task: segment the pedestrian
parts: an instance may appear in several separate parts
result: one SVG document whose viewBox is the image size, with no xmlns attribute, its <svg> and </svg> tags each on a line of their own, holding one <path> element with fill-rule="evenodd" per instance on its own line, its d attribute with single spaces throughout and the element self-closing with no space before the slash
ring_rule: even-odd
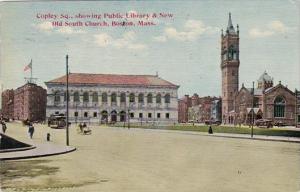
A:
<svg viewBox="0 0 300 192">
<path fill-rule="evenodd" d="M 5 133 L 7 129 L 7 127 L 5 123 L 6 122 L 1 122 L 2 126 L 2 132 Z"/>
<path fill-rule="evenodd" d="M 29 126 L 29 130 L 28 131 L 31 139 L 32 139 L 34 132 L 34 127 L 32 123 L 30 123 Z"/>
<path fill-rule="evenodd" d="M 209 126 L 208 134 L 209 132 L 209 134 L 213 134 L 213 131 L 211 126 Z"/>
</svg>

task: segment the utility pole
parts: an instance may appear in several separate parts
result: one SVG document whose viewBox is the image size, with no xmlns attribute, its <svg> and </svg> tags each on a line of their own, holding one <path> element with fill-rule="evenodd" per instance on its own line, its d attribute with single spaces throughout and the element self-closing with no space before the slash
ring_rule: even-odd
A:
<svg viewBox="0 0 300 192">
<path fill-rule="evenodd" d="M 251 125 L 252 123 L 251 130 L 251 138 L 253 138 L 253 131 L 254 117 L 254 81 L 251 83 L 253 84 L 252 89 L 252 120 Z"/>
<path fill-rule="evenodd" d="M 66 128 L 66 145 L 69 146 L 69 89 L 68 91 L 69 87 L 68 88 L 69 84 L 68 86 L 69 82 L 69 74 L 68 59 L 68 55 L 66 55 L 66 95 L 67 97 L 66 102 L 67 100 L 66 105 L 66 119 L 67 123 Z"/>
</svg>

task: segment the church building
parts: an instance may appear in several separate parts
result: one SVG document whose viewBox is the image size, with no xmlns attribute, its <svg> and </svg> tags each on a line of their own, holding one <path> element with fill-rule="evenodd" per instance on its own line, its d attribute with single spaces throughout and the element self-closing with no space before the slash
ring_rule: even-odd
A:
<svg viewBox="0 0 300 192">
<path fill-rule="evenodd" d="M 296 94 L 285 86 L 280 82 L 275 86 L 273 86 L 273 78 L 268 75 L 266 71 L 260 76 L 257 82 L 256 88 L 247 88 L 242 85 L 241 89 L 239 89 L 239 68 L 240 64 L 239 55 L 239 26 L 237 25 L 235 29 L 232 23 L 231 14 L 229 13 L 228 25 L 225 34 L 221 33 L 221 60 L 222 82 L 222 122 L 225 124 L 249 124 L 259 119 L 265 119 L 272 120 L 275 124 L 279 122 L 286 125 L 295 125 L 296 113 Z"/>
</svg>

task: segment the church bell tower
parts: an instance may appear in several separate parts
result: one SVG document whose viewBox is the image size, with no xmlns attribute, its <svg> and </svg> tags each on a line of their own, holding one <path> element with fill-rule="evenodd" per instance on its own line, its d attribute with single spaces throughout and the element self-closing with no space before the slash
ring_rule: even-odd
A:
<svg viewBox="0 0 300 192">
<path fill-rule="evenodd" d="M 222 119 L 223 123 L 233 123 L 233 117 L 230 117 L 230 112 L 234 110 L 234 101 L 235 95 L 238 91 L 239 81 L 239 67 L 240 63 L 239 58 L 239 27 L 237 24 L 237 31 L 233 26 L 231 18 L 231 13 L 229 13 L 228 25 L 226 31 L 225 36 L 222 29 L 221 40 L 221 60 L 222 82 Z"/>
</svg>

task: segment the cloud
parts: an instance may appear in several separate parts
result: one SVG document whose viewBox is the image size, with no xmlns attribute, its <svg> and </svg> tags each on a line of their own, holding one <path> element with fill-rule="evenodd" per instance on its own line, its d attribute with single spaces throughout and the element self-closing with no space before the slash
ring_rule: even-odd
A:
<svg viewBox="0 0 300 192">
<path fill-rule="evenodd" d="M 276 20 L 275 20 L 273 21 L 272 21 L 268 24 L 267 25 L 266 29 L 261 29 L 257 27 L 255 27 L 249 30 L 249 36 L 253 38 L 257 38 L 268 37 L 277 34 L 283 34 L 288 32 L 292 29 L 288 27 L 285 24 L 280 21 Z"/>
<path fill-rule="evenodd" d="M 42 31 L 49 31 L 53 29 L 55 27 L 53 27 L 51 22 L 47 21 L 46 22 L 38 23 L 40 24 L 36 25 L 37 28 Z"/>
<path fill-rule="evenodd" d="M 179 30 L 173 27 L 166 27 L 164 30 L 163 35 L 153 37 L 153 40 L 157 42 L 165 42 L 169 39 L 171 39 L 179 41 L 188 41 L 195 40 L 204 34 L 213 34 L 217 32 L 219 28 L 208 26 L 206 26 L 202 21 L 198 20 L 187 20 L 183 27 L 183 30 Z"/>
<path fill-rule="evenodd" d="M 87 33 L 84 31 L 79 29 L 77 30 L 73 29 L 75 28 L 65 26 L 61 27 L 53 27 L 52 22 L 48 21 L 47 21 L 40 23 L 36 25 L 32 25 L 40 31 L 43 32 L 50 34 L 48 33 L 57 33 L 67 35 L 78 34 Z"/>
<path fill-rule="evenodd" d="M 70 34 L 68 35 L 73 34 L 81 34 L 86 32 L 82 30 L 75 30 L 71 27 L 60 27 L 55 31 L 62 34 Z"/>
<path fill-rule="evenodd" d="M 96 44 L 101 47 L 106 47 L 110 46 L 116 48 L 120 48 L 118 49 L 124 48 L 137 50 L 141 50 L 147 48 L 146 44 L 138 43 L 136 41 L 137 36 L 135 32 L 131 31 L 128 32 L 124 33 L 121 38 L 118 38 L 114 39 L 113 37 L 106 33 L 103 33 L 94 35 L 95 41 Z"/>
</svg>

